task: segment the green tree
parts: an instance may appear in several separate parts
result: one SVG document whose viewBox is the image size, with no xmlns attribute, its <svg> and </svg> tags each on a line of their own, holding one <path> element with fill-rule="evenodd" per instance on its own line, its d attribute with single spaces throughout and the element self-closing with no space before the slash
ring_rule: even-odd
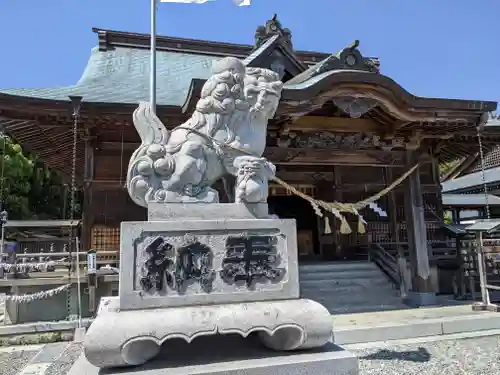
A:
<svg viewBox="0 0 500 375">
<path fill-rule="evenodd" d="M 441 163 L 439 166 L 439 170 L 440 178 L 442 178 L 449 172 L 454 168 L 465 159 L 461 158 L 460 159 L 456 159 L 445 163 Z"/>
<path fill-rule="evenodd" d="M 9 214 L 9 219 L 21 219 L 30 218 L 32 215 L 29 202 L 29 195 L 31 188 L 31 180 L 33 173 L 34 165 L 33 161 L 28 158 L 23 154 L 21 146 L 13 142 L 10 138 L 3 134 L 0 134 L 0 151 L 1 155 L 0 162 L 0 200 L 2 200 Z"/>
<path fill-rule="evenodd" d="M 69 201 L 70 197 L 69 190 L 64 184 L 61 176 L 47 168 L 38 160 L 36 156 L 24 153 L 20 145 L 16 144 L 12 139 L 5 135 L 0 134 L 0 198 L 4 203 L 9 215 L 9 219 L 25 220 L 30 219 L 61 219 L 69 217 L 69 213 L 65 213 L 63 209 L 69 210 Z M 80 218 L 79 194 L 76 192 L 75 218 Z"/>
<path fill-rule="evenodd" d="M 64 187 L 63 182 L 59 175 L 53 172 L 47 168 L 35 158 L 32 159 L 34 166 L 32 175 L 30 181 L 31 188 L 28 196 L 29 202 L 32 212 L 32 218 L 41 219 L 60 219 L 64 218 L 63 212 L 64 206 Z"/>
</svg>

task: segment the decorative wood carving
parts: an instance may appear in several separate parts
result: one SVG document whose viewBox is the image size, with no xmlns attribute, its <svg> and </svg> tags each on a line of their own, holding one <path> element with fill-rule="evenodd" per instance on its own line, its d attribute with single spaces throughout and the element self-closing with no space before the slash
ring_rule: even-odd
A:
<svg viewBox="0 0 500 375">
<path fill-rule="evenodd" d="M 298 165 L 302 164 L 313 165 L 341 165 L 392 166 L 399 166 L 403 165 L 404 151 L 393 151 L 389 152 L 381 150 L 372 149 L 360 150 L 341 150 L 305 148 L 298 148 L 290 147 L 286 148 L 274 147 L 267 147 L 264 156 L 277 165 L 295 164 Z"/>
<path fill-rule="evenodd" d="M 337 117 L 315 116 L 296 117 L 288 126 L 289 130 L 316 131 L 341 132 L 354 133 L 383 133 L 386 129 L 381 125 L 370 119 L 345 118 Z"/>
<path fill-rule="evenodd" d="M 305 148 L 335 149 L 359 150 L 373 147 L 371 138 L 363 136 L 362 134 L 342 135 L 337 135 L 330 133 L 314 133 L 311 135 L 303 134 L 297 135 L 293 138 L 293 134 L 289 134 L 292 140 L 292 147 Z"/>
<path fill-rule="evenodd" d="M 333 99 L 334 104 L 351 117 L 354 118 L 360 118 L 364 114 L 368 112 L 378 104 L 375 100 L 367 98 L 347 97 L 338 97 Z"/>
<path fill-rule="evenodd" d="M 415 150 L 419 148 L 421 139 L 418 135 L 406 138 L 402 137 L 393 137 L 392 139 L 382 140 L 380 136 L 368 136 L 360 133 L 348 134 L 336 134 L 325 132 L 306 133 L 282 132 L 277 140 L 278 147 L 284 148 L 313 149 L 342 150 L 359 150 L 380 149 L 384 151 L 391 151 L 397 149 Z"/>
</svg>

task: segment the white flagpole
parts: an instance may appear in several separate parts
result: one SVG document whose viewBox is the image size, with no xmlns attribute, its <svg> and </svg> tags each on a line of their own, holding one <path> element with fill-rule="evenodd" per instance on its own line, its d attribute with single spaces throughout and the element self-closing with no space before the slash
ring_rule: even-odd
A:
<svg viewBox="0 0 500 375">
<path fill-rule="evenodd" d="M 151 16 L 151 30 L 150 53 L 150 106 L 154 114 L 156 111 L 156 24 L 157 0 L 151 0 Z M 160 0 L 160 2 L 171 3 L 189 3 L 200 4 L 215 0 Z M 249 6 L 252 0 L 233 0 L 234 4 L 240 6 Z"/>
<path fill-rule="evenodd" d="M 156 14 L 157 0 L 151 0 L 151 31 L 150 54 L 150 105 L 152 109 L 153 113 L 156 113 Z"/>
</svg>

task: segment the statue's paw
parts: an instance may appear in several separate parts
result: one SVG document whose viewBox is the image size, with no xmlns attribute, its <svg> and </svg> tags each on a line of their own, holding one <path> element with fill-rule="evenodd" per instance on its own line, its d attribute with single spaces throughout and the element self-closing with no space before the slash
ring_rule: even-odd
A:
<svg viewBox="0 0 500 375">
<path fill-rule="evenodd" d="M 151 159 L 156 160 L 163 157 L 164 156 L 166 152 L 165 147 L 159 144 L 151 144 L 147 149 L 146 153 Z"/>
<path fill-rule="evenodd" d="M 264 187 L 257 181 L 251 179 L 247 181 L 242 198 L 246 203 L 259 203 L 266 200 L 267 196 L 267 190 L 264 190 Z"/>
<path fill-rule="evenodd" d="M 169 177 L 174 173 L 175 169 L 175 163 L 174 158 L 170 155 L 168 154 L 163 157 L 155 161 L 153 165 L 154 170 L 158 175 L 163 177 L 165 178 Z"/>
<path fill-rule="evenodd" d="M 138 162 L 137 161 L 136 167 L 138 174 L 144 177 L 146 177 L 150 176 L 154 174 L 153 163 L 151 159 L 146 157 L 141 158 Z"/>
</svg>

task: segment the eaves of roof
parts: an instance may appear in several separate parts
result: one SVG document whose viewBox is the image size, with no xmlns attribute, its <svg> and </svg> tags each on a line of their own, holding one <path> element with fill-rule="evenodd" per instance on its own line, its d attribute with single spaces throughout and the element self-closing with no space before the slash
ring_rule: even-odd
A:
<svg viewBox="0 0 500 375">
<path fill-rule="evenodd" d="M 482 171 L 477 172 L 473 173 L 451 180 L 446 181 L 441 184 L 443 193 L 449 192 L 453 192 L 471 188 L 485 184 L 492 184 L 500 182 L 500 167 L 496 168 L 492 168 L 484 171 L 484 182 L 482 176 Z"/>
</svg>

